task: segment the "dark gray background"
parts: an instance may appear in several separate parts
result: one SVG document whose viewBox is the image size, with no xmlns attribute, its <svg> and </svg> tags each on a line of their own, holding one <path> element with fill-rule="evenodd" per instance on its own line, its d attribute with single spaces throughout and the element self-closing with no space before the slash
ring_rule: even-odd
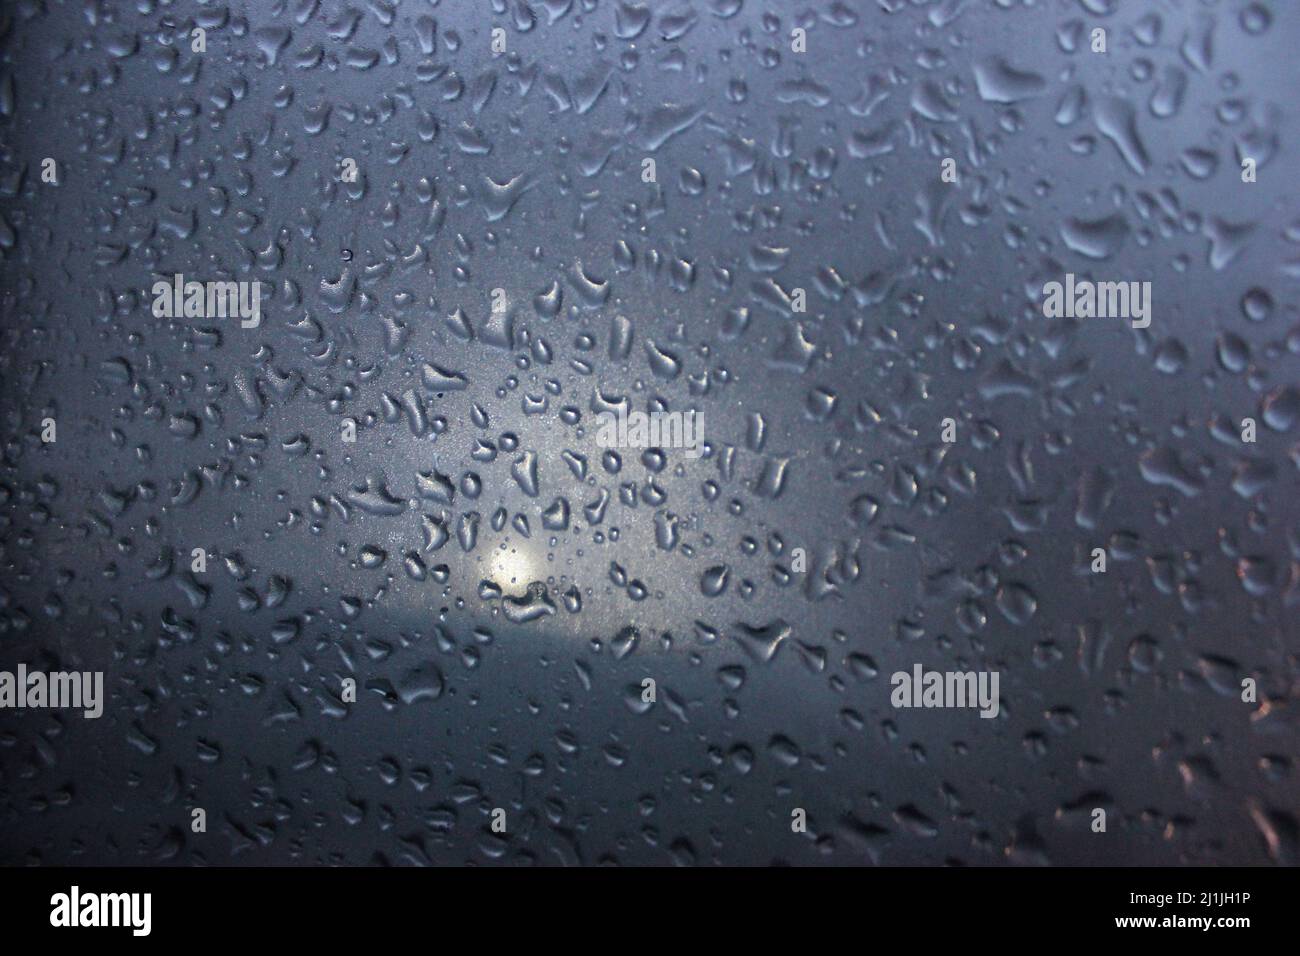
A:
<svg viewBox="0 0 1300 956">
<path fill-rule="evenodd" d="M 0 714 L 0 863 L 1057 863 L 1295 863 L 1300 509 L 1297 505 L 1300 228 L 1295 189 L 1296 3 L 1080 0 L 615 3 L 610 0 L 177 3 L 16 2 L 0 12 L 0 439 L 0 666 L 104 670 L 110 700 L 98 722 L 55 710 Z M 621 471 L 605 468 L 592 425 L 600 396 L 702 411 L 709 455 L 621 453 Z M 149 286 L 174 274 L 264 282 L 263 324 L 154 318 Z M 1001 672 L 1002 715 L 891 708 L 889 674 L 914 665 Z M 1041 285 L 1064 274 L 1153 282 L 1152 324 L 1043 318 Z M 523 624 L 506 616 L 536 580 L 555 611 Z M 451 504 L 418 499 L 416 473 L 439 471 L 458 486 Z M 426 553 L 421 517 L 446 514 L 452 540 Z M 536 497 L 511 472 L 525 452 L 536 456 Z M 426 380 L 425 363 L 464 376 L 463 391 Z M 610 356 L 618 315 L 631 323 L 631 352 Z M 467 512 L 482 515 L 471 551 L 455 535 Z M 543 525 L 559 498 L 571 509 L 567 529 Z M 780 298 L 806 288 L 808 312 L 792 315 Z M 188 575 L 192 548 L 212 554 L 206 574 Z M 1105 576 L 1087 570 L 1095 546 L 1111 551 Z M 595 525 L 583 510 L 604 491 L 612 500 Z M 657 681 L 658 704 L 637 706 L 644 677 Z M 507 291 L 508 319 L 490 315 L 493 288 Z M 1258 182 L 1241 183 L 1240 157 L 1258 158 Z M 507 809 L 507 835 L 488 831 L 491 808 Z M 337 182 L 344 157 L 358 161 L 358 184 Z M 190 808 L 207 810 L 208 833 L 190 833 Z M 355 446 L 339 440 L 345 416 L 361 423 Z M 1107 833 L 1089 832 L 1092 807 L 1108 810 Z M 41 182 L 42 158 L 58 160 L 59 184 Z M 338 703 L 345 677 L 361 687 L 357 704 Z M 57 443 L 40 444 L 42 418 L 58 420 Z M 1089 51 L 1092 28 L 1108 30 L 1107 54 Z M 1260 423 L 1256 445 L 1237 437 L 1246 416 Z M 943 418 L 959 422 L 955 446 L 938 440 Z M 942 158 L 957 159 L 958 183 L 939 181 Z M 506 30 L 508 53 L 491 55 L 491 28 Z M 794 807 L 808 810 L 808 834 L 790 832 Z M 793 548 L 808 552 L 808 572 L 789 574 Z M 190 52 L 193 26 L 207 29 L 207 53 Z M 1259 703 L 1240 702 L 1244 677 L 1258 682 Z M 792 28 L 807 30 L 807 53 L 790 52 Z M 641 182 L 643 158 L 656 159 L 658 184 Z"/>
</svg>

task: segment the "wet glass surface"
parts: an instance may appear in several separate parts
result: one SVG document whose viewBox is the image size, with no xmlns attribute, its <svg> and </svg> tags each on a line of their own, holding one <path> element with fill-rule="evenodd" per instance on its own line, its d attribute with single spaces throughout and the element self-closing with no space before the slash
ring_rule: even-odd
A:
<svg viewBox="0 0 1300 956">
<path fill-rule="evenodd" d="M 1300 492 L 1300 209 L 1295 188 L 1300 7 L 1282 2 L 625 2 L 587 0 L 18 3 L 0 14 L 0 670 L 103 674 L 102 715 L 56 706 L 0 709 L 0 863 L 239 864 L 1153 864 L 1298 862 Z M 925 705 L 929 673 L 973 676 L 984 703 Z"/>
</svg>

